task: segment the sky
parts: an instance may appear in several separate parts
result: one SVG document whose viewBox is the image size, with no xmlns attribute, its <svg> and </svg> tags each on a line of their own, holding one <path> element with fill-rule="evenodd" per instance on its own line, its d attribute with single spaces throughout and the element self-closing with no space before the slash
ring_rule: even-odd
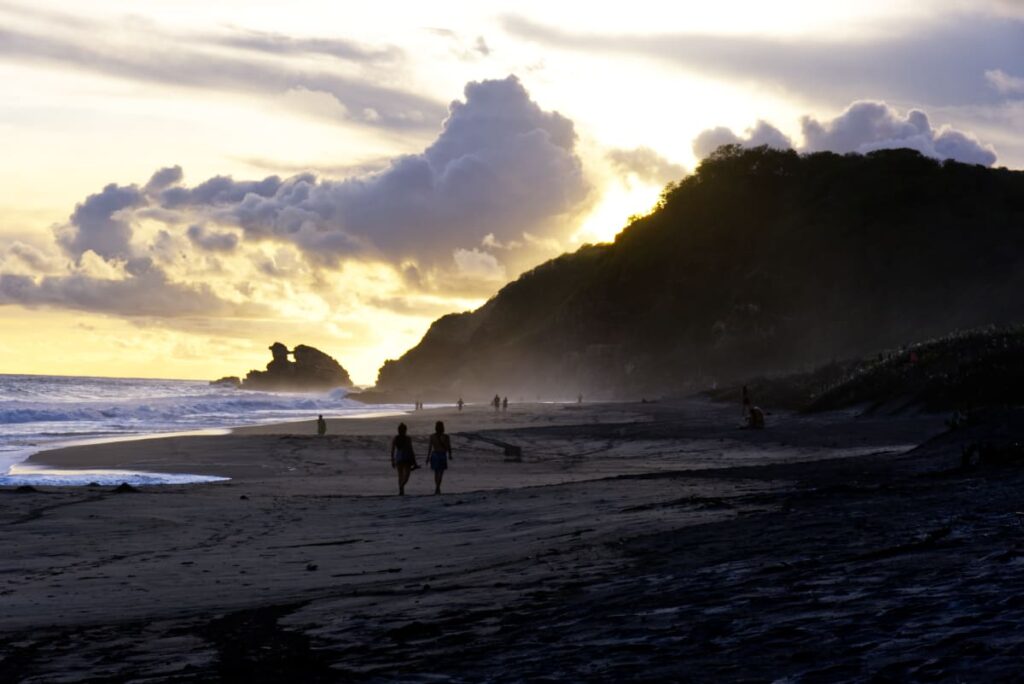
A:
<svg viewBox="0 0 1024 684">
<path fill-rule="evenodd" d="M 524 271 L 582 244 L 612 240 L 630 216 L 650 211 L 665 183 L 682 178 L 719 145 L 728 143 L 863 153 L 886 147 L 910 147 L 936 158 L 1021 169 L 1024 158 L 1024 0 L 924 0 L 915 3 L 758 1 L 593 3 L 571 2 L 397 2 L 133 0 L 0 2 L 0 372 L 209 379 L 264 367 L 271 342 L 314 345 L 338 359 L 360 384 L 373 384 L 379 365 L 415 345 L 438 316 L 475 308 Z"/>
</svg>

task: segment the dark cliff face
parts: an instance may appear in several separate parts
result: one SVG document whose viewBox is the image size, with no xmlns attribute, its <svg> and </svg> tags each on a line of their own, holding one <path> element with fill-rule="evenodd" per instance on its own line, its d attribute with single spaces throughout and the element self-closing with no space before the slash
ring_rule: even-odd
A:
<svg viewBox="0 0 1024 684">
<path fill-rule="evenodd" d="M 266 371 L 250 371 L 241 383 L 242 389 L 265 390 L 303 390 L 326 389 L 338 387 L 351 387 L 352 383 L 348 373 L 338 362 L 328 355 L 310 346 L 298 345 L 291 353 L 281 342 L 275 342 L 270 348 L 273 359 L 268 363 Z M 288 360 L 289 353 L 294 356 L 295 362 Z"/>
<path fill-rule="evenodd" d="M 1024 173 L 930 160 L 910 150 L 885 150 L 866 155 L 812 154 L 726 147 L 702 163 L 696 173 L 667 189 L 657 210 L 627 227 L 611 245 L 590 246 L 542 265 L 507 286 L 478 311 L 439 318 L 418 346 L 381 369 L 377 386 L 390 390 L 436 390 L 490 395 L 495 391 L 542 396 L 573 396 L 577 392 L 611 396 L 698 388 L 754 374 L 788 371 L 975 326 L 1024 321 Z"/>
</svg>

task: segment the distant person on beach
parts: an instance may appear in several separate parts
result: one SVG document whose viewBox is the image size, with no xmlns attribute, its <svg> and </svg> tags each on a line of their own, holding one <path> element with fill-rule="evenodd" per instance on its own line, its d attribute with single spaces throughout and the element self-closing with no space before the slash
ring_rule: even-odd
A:
<svg viewBox="0 0 1024 684">
<path fill-rule="evenodd" d="M 577 398 L 577 402 L 578 404 L 582 404 L 583 398 L 583 394 L 581 393 L 579 393 Z"/>
<path fill-rule="evenodd" d="M 460 397 L 457 402 L 458 411 L 462 411 L 464 406 L 464 402 L 462 398 Z"/>
<path fill-rule="evenodd" d="M 326 434 L 327 425 L 325 420 L 322 414 L 318 416 L 317 423 L 317 435 L 322 436 Z"/>
<path fill-rule="evenodd" d="M 496 394 L 493 399 L 491 403 L 494 408 L 495 412 L 498 412 L 501 404 L 500 396 Z"/>
<path fill-rule="evenodd" d="M 502 403 L 502 410 L 503 412 L 507 412 L 508 406 L 508 400 L 507 396 L 503 398 Z"/>
<path fill-rule="evenodd" d="M 398 433 L 393 439 L 391 445 L 391 457 L 392 467 L 397 470 L 399 489 L 399 495 L 404 495 L 404 490 L 412 470 L 418 467 L 416 460 L 411 438 L 407 435 L 407 426 L 401 422 L 398 426 Z"/>
<path fill-rule="evenodd" d="M 754 429 L 763 429 L 765 426 L 765 422 L 764 413 L 760 407 L 752 406 L 749 411 L 748 423 L 748 427 Z"/>
<path fill-rule="evenodd" d="M 742 389 L 742 416 L 749 418 L 751 406 L 752 404 L 751 400 L 750 393 L 747 386 L 743 384 Z"/>
<path fill-rule="evenodd" d="M 445 427 L 443 421 L 437 421 L 435 425 L 435 433 L 431 435 L 428 448 L 429 456 L 429 464 L 434 474 L 435 488 L 434 495 L 439 495 L 441 491 L 441 485 L 445 471 L 448 466 L 448 462 L 452 457 L 450 438 L 445 432 Z"/>
</svg>

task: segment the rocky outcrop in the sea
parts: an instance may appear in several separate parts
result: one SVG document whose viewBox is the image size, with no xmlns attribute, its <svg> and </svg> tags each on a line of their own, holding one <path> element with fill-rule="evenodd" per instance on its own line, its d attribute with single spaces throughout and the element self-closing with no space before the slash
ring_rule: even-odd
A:
<svg viewBox="0 0 1024 684">
<path fill-rule="evenodd" d="M 238 388 L 241 386 L 241 379 L 236 376 L 226 376 L 209 383 L 212 386 L 220 386 Z"/>
<path fill-rule="evenodd" d="M 348 373 L 335 359 L 315 348 L 299 344 L 291 353 L 283 343 L 275 342 L 270 348 L 273 358 L 267 365 L 266 371 L 250 371 L 241 383 L 242 389 L 259 390 L 301 390 L 324 389 L 339 387 L 352 387 L 352 382 Z M 294 361 L 289 360 L 289 355 L 294 356 Z"/>
</svg>

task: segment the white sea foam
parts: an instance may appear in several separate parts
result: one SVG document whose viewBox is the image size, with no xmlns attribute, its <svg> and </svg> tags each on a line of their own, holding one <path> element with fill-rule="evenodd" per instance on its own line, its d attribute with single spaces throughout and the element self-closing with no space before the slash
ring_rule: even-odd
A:
<svg viewBox="0 0 1024 684">
<path fill-rule="evenodd" d="M 250 392 L 193 381 L 12 375 L 0 375 L 0 484 L 83 484 L 99 481 L 92 470 L 58 473 L 33 470 L 15 471 L 24 460 L 37 451 L 67 445 L 171 433 L 205 431 L 248 425 L 314 419 L 319 413 L 327 417 L 355 417 L 384 410 L 405 411 L 407 406 L 368 406 L 347 398 L 345 390 L 311 393 Z M 116 481 L 137 484 L 161 484 L 212 481 L 203 475 L 135 473 L 129 478 L 122 472 Z M 113 482 L 113 471 L 101 471 L 105 482 Z"/>
</svg>

